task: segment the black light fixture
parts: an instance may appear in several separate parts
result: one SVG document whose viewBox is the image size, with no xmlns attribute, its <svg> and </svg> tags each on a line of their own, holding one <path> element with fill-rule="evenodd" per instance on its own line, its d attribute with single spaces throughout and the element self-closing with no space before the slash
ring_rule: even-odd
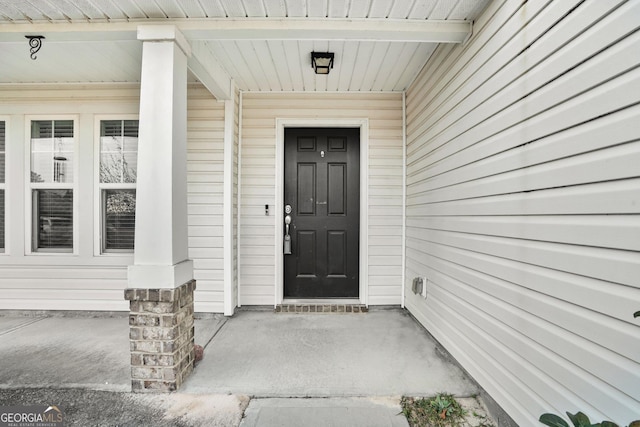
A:
<svg viewBox="0 0 640 427">
<path fill-rule="evenodd" d="M 316 74 L 329 74 L 329 70 L 333 68 L 334 53 L 330 52 L 311 52 L 311 64 Z"/>
</svg>

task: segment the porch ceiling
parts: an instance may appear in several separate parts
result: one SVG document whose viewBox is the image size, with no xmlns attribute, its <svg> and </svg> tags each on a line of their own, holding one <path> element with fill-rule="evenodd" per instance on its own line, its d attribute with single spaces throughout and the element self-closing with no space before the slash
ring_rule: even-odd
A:
<svg viewBox="0 0 640 427">
<path fill-rule="evenodd" d="M 144 24 L 175 24 L 185 35 L 193 47 L 194 57 L 189 63 L 193 79 L 200 79 L 218 98 L 228 96 L 228 81 L 232 78 L 242 91 L 403 91 L 408 87 L 440 42 L 460 42 L 469 34 L 470 24 L 491 0 L 80 0 L 0 0 L 0 52 L 3 64 L 0 83 L 139 82 L 142 44 L 136 37 L 137 26 Z M 328 76 L 316 76 L 310 66 L 310 51 L 335 52 L 335 67 Z M 35 61 L 31 60 L 26 35 L 42 35 L 46 37 Z"/>
</svg>

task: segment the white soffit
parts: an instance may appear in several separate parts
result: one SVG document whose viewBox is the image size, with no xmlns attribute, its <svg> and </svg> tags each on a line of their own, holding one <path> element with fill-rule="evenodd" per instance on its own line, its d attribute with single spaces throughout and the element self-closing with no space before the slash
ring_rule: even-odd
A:
<svg viewBox="0 0 640 427">
<path fill-rule="evenodd" d="M 190 67 L 207 87 L 222 86 L 230 77 L 244 91 L 403 91 L 408 87 L 439 43 L 461 42 L 470 34 L 472 22 L 491 0 L 10 0 L 0 0 L 0 53 L 3 58 L 3 71 L 0 75 L 0 83 L 79 82 L 139 82 L 141 42 L 136 38 L 138 26 L 148 24 L 175 24 L 195 48 Z M 310 66 L 310 54 L 312 50 L 335 52 L 335 67 L 328 76 L 316 76 Z M 30 60 L 26 34 L 46 36 L 36 61 Z M 226 87 L 217 93 L 229 92 Z"/>
<path fill-rule="evenodd" d="M 70 22 L 130 21 L 193 18 L 346 18 L 354 19 L 367 18 L 427 20 L 473 20 L 486 5 L 488 0 L 0 0 L 0 21 L 17 23 L 22 22 L 32 23 L 65 21 Z"/>
</svg>

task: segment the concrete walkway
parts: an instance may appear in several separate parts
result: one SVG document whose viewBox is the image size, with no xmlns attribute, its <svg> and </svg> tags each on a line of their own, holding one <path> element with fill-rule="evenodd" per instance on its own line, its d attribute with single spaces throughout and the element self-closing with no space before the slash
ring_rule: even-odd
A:
<svg viewBox="0 0 640 427">
<path fill-rule="evenodd" d="M 253 399 L 245 412 L 245 416 L 240 425 L 242 427 L 283 426 L 325 427 L 332 426 L 340 427 L 344 426 L 355 427 L 408 427 L 407 419 L 401 414 L 401 408 L 398 399 L 390 398 L 343 398 L 297 399 L 275 398 L 271 399 Z"/>
<path fill-rule="evenodd" d="M 168 395 L 130 395 L 128 324 L 127 315 L 97 318 L 83 317 L 8 316 L 0 311 L 0 405 L 43 403 L 19 400 L 35 398 L 35 390 L 42 390 L 39 396 L 51 396 L 51 389 L 60 389 L 60 396 L 76 396 L 68 390 L 87 390 L 77 395 L 87 400 L 91 393 L 108 393 L 129 411 L 142 410 L 152 404 L 162 415 L 160 425 L 176 416 L 180 425 L 238 425 L 244 414 L 242 427 L 265 426 L 334 425 L 407 426 L 406 420 L 400 413 L 399 398 L 403 395 L 429 395 L 444 391 L 460 396 L 471 396 L 479 391 L 459 368 L 444 359 L 436 349 L 436 345 L 419 325 L 403 310 L 374 310 L 364 314 L 276 314 L 271 311 L 240 311 L 232 318 L 216 317 L 196 320 L 196 343 L 205 347 L 204 357 L 179 392 Z M 215 421 L 211 411 L 216 408 L 226 414 Z M 75 408 L 79 404 L 74 400 L 59 405 Z M 75 419 L 82 420 L 82 408 L 77 408 Z M 144 419 L 142 415 L 131 414 L 131 420 Z M 94 401 L 110 401 L 102 396 Z M 124 425 L 139 425 L 133 421 Z"/>
</svg>

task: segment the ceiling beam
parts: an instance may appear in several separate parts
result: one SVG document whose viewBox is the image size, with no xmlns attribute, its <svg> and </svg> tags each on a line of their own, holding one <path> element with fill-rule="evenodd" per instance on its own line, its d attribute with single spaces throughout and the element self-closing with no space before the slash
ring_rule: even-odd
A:
<svg viewBox="0 0 640 427">
<path fill-rule="evenodd" d="M 460 43 L 472 32 L 471 22 L 461 21 L 396 20 L 387 19 L 290 19 L 228 19 L 213 23 L 207 20 L 190 20 L 178 25 L 189 39 L 246 40 L 340 40 L 418 42 Z"/>
<path fill-rule="evenodd" d="M 218 101 L 227 100 L 232 99 L 233 94 L 232 87 L 232 80 L 230 76 L 211 52 L 205 42 L 199 41 L 194 41 L 190 43 L 191 45 L 191 55 L 188 59 L 188 66 L 191 71 L 196 77 L 211 93 Z"/>
<path fill-rule="evenodd" d="M 19 23 L 7 25 L 0 25 L 0 42 L 23 40 L 26 34 L 46 36 L 49 41 L 135 40 L 137 27 L 144 25 L 174 25 L 190 40 L 336 40 L 459 43 L 463 42 L 472 32 L 472 23 L 468 21 L 452 20 L 447 21 L 399 19 L 345 19 L 287 18 L 283 19 L 227 18 L 221 19 L 179 19 L 119 21 L 90 23 L 82 22 Z"/>
<path fill-rule="evenodd" d="M 158 42 L 169 41 L 177 44 L 187 57 L 187 63 L 188 67 L 195 76 L 214 96 L 218 100 L 226 100 L 231 99 L 232 93 L 232 79 L 226 71 L 219 63 L 208 47 L 206 42 L 200 41 L 195 41 L 189 42 L 178 28 L 173 25 L 142 25 L 138 27 L 138 40 L 153 42 Z"/>
</svg>

